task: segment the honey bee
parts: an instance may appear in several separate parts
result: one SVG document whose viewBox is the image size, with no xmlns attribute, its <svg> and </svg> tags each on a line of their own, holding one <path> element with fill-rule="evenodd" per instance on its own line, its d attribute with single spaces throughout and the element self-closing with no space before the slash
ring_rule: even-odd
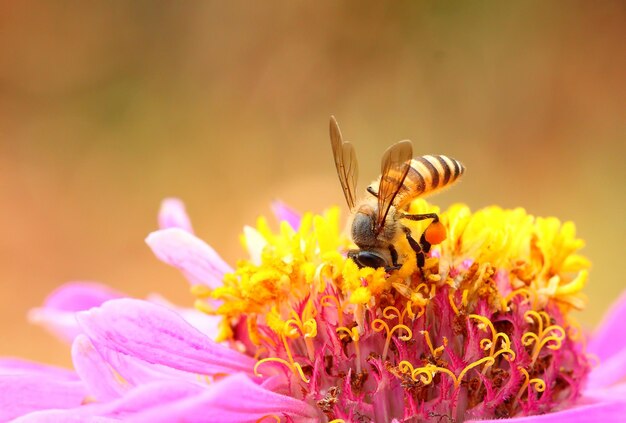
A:
<svg viewBox="0 0 626 423">
<path fill-rule="evenodd" d="M 397 251 L 394 245 L 403 235 L 415 253 L 419 269 L 424 268 L 425 254 L 430 251 L 431 245 L 439 243 L 445 239 L 446 232 L 436 213 L 418 214 L 408 214 L 408 208 L 412 200 L 438 191 L 455 183 L 464 172 L 465 168 L 459 161 L 443 155 L 429 155 L 413 158 L 412 141 L 406 140 L 395 143 L 386 150 L 381 160 L 381 175 L 367 188 L 368 196 L 357 202 L 355 194 L 358 171 L 358 164 L 354 148 L 350 142 L 344 141 L 335 118 L 330 116 L 330 139 L 338 176 L 347 202 L 352 214 L 351 236 L 358 249 L 348 251 L 348 256 L 360 267 L 385 267 L 388 271 L 399 268 Z M 405 219 L 416 221 L 433 219 L 421 236 L 419 242 L 414 239 L 409 228 L 401 222 Z"/>
</svg>

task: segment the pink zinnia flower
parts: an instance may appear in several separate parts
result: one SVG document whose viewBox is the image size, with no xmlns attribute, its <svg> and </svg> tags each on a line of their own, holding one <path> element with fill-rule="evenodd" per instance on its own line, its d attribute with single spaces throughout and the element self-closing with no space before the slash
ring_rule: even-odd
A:
<svg viewBox="0 0 626 423">
<path fill-rule="evenodd" d="M 180 269 L 192 284 L 197 310 L 177 308 L 161 299 L 135 300 L 96 284 L 68 284 L 55 293 L 30 317 L 71 342 L 75 372 L 14 360 L 1 360 L 0 420 L 35 421 L 77 421 L 90 420 L 243 422 L 268 421 L 455 421 L 509 418 L 513 421 L 620 421 L 626 412 L 626 342 L 622 322 L 626 316 L 626 297 L 622 297 L 588 343 L 569 313 L 585 305 L 581 290 L 587 278 L 588 261 L 577 253 L 583 242 L 575 237 L 573 224 L 529 216 L 522 209 L 506 210 L 492 207 L 473 213 L 460 204 L 440 214 L 449 238 L 434 248 L 422 272 L 418 270 L 409 246 L 397 246 L 405 265 L 387 275 L 383 269 L 359 268 L 344 256 L 351 243 L 340 234 L 338 212 L 334 209 L 321 216 L 301 216 L 279 204 L 274 207 L 281 223 L 279 231 L 272 231 L 265 220 L 244 230 L 244 242 L 251 256 L 231 269 L 209 245 L 194 236 L 182 203 L 174 199 L 165 201 L 160 216 L 161 229 L 149 235 L 146 241 L 160 259 Z M 420 199 L 411 206 L 414 213 L 437 211 Z"/>
</svg>

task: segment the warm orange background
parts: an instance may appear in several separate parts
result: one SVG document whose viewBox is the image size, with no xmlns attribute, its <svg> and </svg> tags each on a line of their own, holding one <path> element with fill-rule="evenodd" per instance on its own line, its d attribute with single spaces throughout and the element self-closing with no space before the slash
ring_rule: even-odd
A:
<svg viewBox="0 0 626 423">
<path fill-rule="evenodd" d="M 173 195 L 185 199 L 199 235 L 216 247 L 230 263 L 243 253 L 237 241 L 241 226 L 268 212 L 269 200 L 280 197 L 300 210 L 319 211 L 331 204 L 344 204 L 328 146 L 327 121 L 335 113 L 347 138 L 355 142 L 360 157 L 362 186 L 377 175 L 381 153 L 391 142 L 410 137 L 418 154 L 444 153 L 462 160 L 468 169 L 463 183 L 432 200 L 444 206 L 460 200 L 476 208 L 494 203 L 509 207 L 524 206 L 532 213 L 575 220 L 594 266 L 588 287 L 590 307 L 579 317 L 592 325 L 624 287 L 626 112 L 626 43 L 626 9 L 623 2 L 550 1 L 498 2 L 251 2 L 23 2 L 2 2 L 0 17 L 0 355 L 17 355 L 53 363 L 69 364 L 69 349 L 26 321 L 26 312 L 63 281 L 86 279 L 102 281 L 137 297 L 157 291 L 182 304 L 191 302 L 186 283 L 178 273 L 157 261 L 142 240 L 155 226 L 160 198 Z"/>
</svg>

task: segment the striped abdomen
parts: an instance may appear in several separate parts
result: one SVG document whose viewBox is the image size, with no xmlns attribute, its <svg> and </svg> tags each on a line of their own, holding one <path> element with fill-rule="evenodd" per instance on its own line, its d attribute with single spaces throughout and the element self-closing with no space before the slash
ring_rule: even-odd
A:
<svg viewBox="0 0 626 423">
<path fill-rule="evenodd" d="M 464 172 L 465 168 L 460 162 L 452 158 L 442 155 L 427 155 L 412 159 L 411 166 L 400 190 L 394 200 L 393 205 L 397 208 L 401 209 L 408 205 L 411 201 L 418 197 L 428 195 L 450 186 L 457 181 Z M 375 192 L 378 192 L 379 179 L 371 185 Z"/>
</svg>

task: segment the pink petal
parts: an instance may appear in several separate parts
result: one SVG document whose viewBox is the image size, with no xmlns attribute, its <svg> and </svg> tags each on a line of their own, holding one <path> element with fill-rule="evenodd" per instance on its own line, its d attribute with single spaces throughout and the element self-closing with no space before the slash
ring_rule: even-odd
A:
<svg viewBox="0 0 626 423">
<path fill-rule="evenodd" d="M 198 422 L 216 422 L 227 423 L 254 422 L 266 416 L 275 415 L 279 417 L 287 415 L 297 422 L 316 422 L 321 421 L 320 416 L 313 407 L 303 401 L 267 390 L 256 384 L 243 374 L 236 374 L 211 385 L 202 393 L 156 407 L 148 409 L 133 416 L 133 421 L 144 422 L 169 422 L 173 421 Z"/>
<path fill-rule="evenodd" d="M 187 372 L 158 364 L 150 363 L 134 356 L 124 354 L 98 344 L 96 348 L 106 363 L 112 367 L 130 386 L 137 386 L 143 384 L 170 379 L 183 380 L 195 383 L 204 380 L 198 374 Z"/>
<path fill-rule="evenodd" d="M 593 353 L 599 357 L 601 362 L 618 353 L 626 350 L 626 291 L 619 298 L 611 307 L 605 316 L 603 321 L 599 326 L 594 335 L 589 341 L 587 349 L 589 353 Z"/>
<path fill-rule="evenodd" d="M 115 418 L 127 420 L 137 412 L 200 393 L 204 388 L 198 385 L 185 382 L 169 380 L 143 385 L 135 388 L 122 397 L 118 399 L 103 403 L 93 403 L 67 411 L 59 410 L 49 410 L 32 413 L 12 422 L 15 423 L 29 423 L 85 422 L 104 422 L 115 421 L 108 418 Z"/>
<path fill-rule="evenodd" d="M 164 306 L 175 311 L 189 323 L 211 339 L 215 339 L 217 337 L 219 330 L 219 325 L 222 318 L 219 316 L 214 316 L 201 312 L 194 308 L 180 307 L 169 301 L 163 297 L 157 294 L 150 294 L 147 299 L 150 302 Z"/>
<path fill-rule="evenodd" d="M 71 343 L 80 332 L 80 329 L 75 317 L 75 312 L 65 312 L 51 309 L 41 308 L 34 308 L 29 311 L 28 315 L 28 319 L 31 323 L 42 326 L 49 332 L 59 339 L 67 343 Z"/>
<path fill-rule="evenodd" d="M 537 416 L 517 417 L 510 420 L 513 423 L 560 423 L 564 422 L 573 423 L 621 422 L 626 414 L 626 401 L 608 401 L 610 402 L 595 403 L 583 405 L 560 411 Z M 472 420 L 472 422 L 479 423 L 502 423 L 504 420 Z"/>
<path fill-rule="evenodd" d="M 121 396 L 124 392 L 129 390 L 130 386 L 122 381 L 118 375 L 114 374 L 113 370 L 95 348 L 89 339 L 82 334 L 77 336 L 72 345 L 72 357 L 74 366 L 83 381 L 87 386 L 91 394 L 99 401 L 107 401 Z"/>
<path fill-rule="evenodd" d="M 179 269 L 193 284 L 203 284 L 213 288 L 221 286 L 224 274 L 232 272 L 232 268 L 206 243 L 193 235 L 179 228 L 171 228 L 153 232 L 146 237 L 146 242 L 160 260 Z"/>
<path fill-rule="evenodd" d="M 120 298 L 125 295 L 102 284 L 91 282 L 70 282 L 61 286 L 46 298 L 43 307 L 31 309 L 28 316 L 30 323 L 41 325 L 60 339 L 70 344 L 80 331 L 74 315 L 76 311 L 87 310 L 111 299 Z"/>
<path fill-rule="evenodd" d="M 103 284 L 95 282 L 79 282 L 69 282 L 62 285 L 50 294 L 44 302 L 44 307 L 57 310 L 66 311 L 82 311 L 99 306 L 104 302 L 112 299 L 124 297 L 125 295 Z"/>
<path fill-rule="evenodd" d="M 301 214 L 297 212 L 291 208 L 281 201 L 276 200 L 272 202 L 271 207 L 274 214 L 279 221 L 286 221 L 294 230 L 298 230 L 300 224 L 301 218 Z"/>
<path fill-rule="evenodd" d="M 54 377 L 31 374 L 0 375 L 0 421 L 6 421 L 33 411 L 52 408 L 65 409 L 79 406 L 87 395 L 84 385 L 79 381 L 72 381 Z"/>
<path fill-rule="evenodd" d="M 193 230 L 190 219 L 187 215 L 185 205 L 180 199 L 174 198 L 167 198 L 162 201 L 158 217 L 158 220 L 160 229 L 175 228 L 179 228 L 193 234 Z"/>
<path fill-rule="evenodd" d="M 626 382 L 603 388 L 590 389 L 586 389 L 583 395 L 584 397 L 600 402 L 608 400 L 626 400 Z"/>
<path fill-rule="evenodd" d="M 99 407 L 98 415 L 110 417 L 123 417 L 127 415 L 133 415 L 137 412 L 155 407 L 190 396 L 195 395 L 206 388 L 199 385 L 186 382 L 169 380 L 170 381 L 161 381 L 149 384 L 139 386 L 131 391 L 122 398 Z"/>
<path fill-rule="evenodd" d="M 588 377 L 586 388 L 590 390 L 598 388 L 607 387 L 619 382 L 626 380 L 626 349 L 619 353 L 611 356 L 611 357 L 600 362 L 597 367 L 593 368 Z"/>
<path fill-rule="evenodd" d="M 0 375 L 37 375 L 41 377 L 49 377 L 61 380 L 79 380 L 78 375 L 73 371 L 59 367 L 46 365 L 17 358 L 0 358 Z"/>
<path fill-rule="evenodd" d="M 255 362 L 252 358 L 216 343 L 191 326 L 176 313 L 164 307 L 144 301 L 132 299 L 120 299 L 106 302 L 101 307 L 77 314 L 77 318 L 85 333 L 96 343 L 124 354 L 130 355 L 151 363 L 158 364 L 189 372 L 207 375 L 219 373 L 228 374 L 239 371 L 251 373 Z"/>
<path fill-rule="evenodd" d="M 85 423 L 86 421 L 90 423 L 119 423 L 120 419 L 115 418 L 97 417 L 92 417 L 86 418 L 84 414 L 71 410 L 70 411 L 64 410 L 44 410 L 30 413 L 26 415 L 19 417 L 10 423 Z"/>
</svg>

